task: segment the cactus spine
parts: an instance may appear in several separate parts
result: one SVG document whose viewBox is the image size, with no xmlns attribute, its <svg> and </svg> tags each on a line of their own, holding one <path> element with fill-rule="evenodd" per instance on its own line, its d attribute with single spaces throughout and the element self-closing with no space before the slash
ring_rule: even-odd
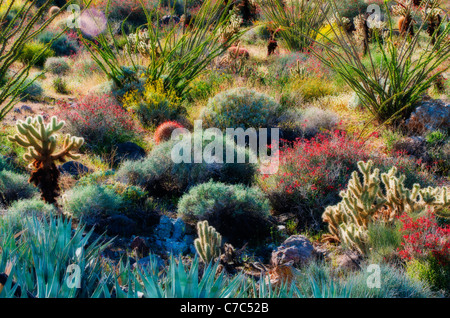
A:
<svg viewBox="0 0 450 318">
<path fill-rule="evenodd" d="M 24 121 L 18 120 L 16 126 L 18 134 L 7 137 L 10 141 L 14 142 L 28 150 L 23 157 L 25 160 L 30 162 L 30 168 L 33 169 L 29 182 L 40 188 L 42 198 L 45 202 L 54 204 L 59 193 L 59 187 L 58 182 L 59 176 L 59 172 L 55 164 L 56 161 L 64 162 L 66 158 L 78 159 L 80 156 L 71 152 L 80 147 L 84 142 L 84 138 L 73 137 L 68 134 L 65 138 L 62 149 L 56 152 L 57 144 L 57 136 L 54 134 L 62 129 L 65 123 L 64 121 L 58 121 L 56 117 L 52 117 L 49 124 L 45 125 L 42 115 L 35 118 L 29 117 Z"/>
<path fill-rule="evenodd" d="M 222 242 L 222 236 L 218 233 L 214 227 L 210 226 L 207 221 L 203 221 L 197 223 L 198 238 L 194 242 L 195 247 L 200 257 L 205 263 L 209 263 L 216 258 L 220 256 L 220 249 Z"/>
<path fill-rule="evenodd" d="M 450 198 L 447 187 L 427 188 L 421 189 L 419 184 L 414 184 L 412 190 L 404 187 L 405 176 L 396 177 L 397 168 L 393 167 L 386 173 L 381 174 L 381 181 L 379 177 L 379 169 L 373 169 L 373 163 L 370 159 L 368 162 L 358 162 L 358 168 L 363 177 L 362 183 L 356 170 L 353 172 L 346 191 L 341 192 L 342 201 L 336 205 L 327 207 L 322 217 L 324 221 L 328 223 L 328 228 L 333 239 L 343 242 L 359 251 L 361 254 L 365 254 L 365 243 L 367 239 L 367 231 L 369 223 L 378 220 L 388 223 L 392 221 L 403 213 L 417 213 L 429 207 L 433 213 L 439 213 L 450 206 Z M 380 181 L 383 182 L 385 191 L 381 191 Z"/>
</svg>

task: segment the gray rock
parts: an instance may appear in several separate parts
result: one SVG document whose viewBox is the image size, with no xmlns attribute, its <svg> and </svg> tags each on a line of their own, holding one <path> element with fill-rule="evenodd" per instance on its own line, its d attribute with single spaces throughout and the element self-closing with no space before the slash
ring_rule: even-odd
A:
<svg viewBox="0 0 450 318">
<path fill-rule="evenodd" d="M 406 122 L 406 126 L 407 126 L 409 130 L 414 131 L 420 133 L 427 131 L 433 131 L 439 129 L 445 130 L 450 129 L 450 104 L 447 104 L 440 100 L 424 100 L 419 104 Z"/>
<path fill-rule="evenodd" d="M 173 219 L 164 215 L 160 218 L 160 223 L 156 227 L 154 233 L 154 238 L 156 246 L 160 249 L 168 253 L 172 252 L 174 255 L 185 254 L 192 251 L 194 237 L 190 235 L 186 235 L 186 226 L 184 222 L 179 218 L 177 219 Z"/>
<path fill-rule="evenodd" d="M 20 114 L 22 113 L 20 108 L 16 108 L 18 107 L 14 108 L 14 112 Z"/>
<path fill-rule="evenodd" d="M 115 162 L 116 163 L 123 160 L 138 160 L 143 158 L 147 155 L 144 149 L 136 144 L 132 142 L 124 142 L 126 143 L 121 143 L 116 145 L 116 149 Z"/>
<path fill-rule="evenodd" d="M 293 235 L 283 242 L 283 244 L 276 249 L 276 250 L 272 252 L 271 261 L 273 266 L 284 264 L 291 262 L 297 265 L 305 264 L 306 263 L 315 256 L 315 251 L 313 246 L 309 240 L 305 236 L 299 235 Z"/>
<path fill-rule="evenodd" d="M 349 251 L 351 252 L 347 252 L 344 254 L 337 256 L 336 261 L 337 266 L 339 270 L 358 270 L 360 267 L 360 255 L 355 252 Z"/>
<path fill-rule="evenodd" d="M 88 173 L 92 173 L 92 170 L 80 163 L 75 161 L 69 161 L 58 167 L 58 168 L 61 173 L 67 173 L 73 176 L 77 176 Z"/>
</svg>

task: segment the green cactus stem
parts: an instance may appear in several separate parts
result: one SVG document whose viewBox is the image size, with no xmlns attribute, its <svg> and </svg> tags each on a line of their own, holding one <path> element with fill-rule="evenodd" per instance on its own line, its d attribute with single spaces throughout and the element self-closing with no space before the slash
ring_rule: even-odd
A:
<svg viewBox="0 0 450 318">
<path fill-rule="evenodd" d="M 58 182 L 60 174 L 55 163 L 56 162 L 65 162 L 66 158 L 78 159 L 79 155 L 72 153 L 75 150 L 82 146 L 84 142 L 84 138 L 73 137 L 68 134 L 65 138 L 62 149 L 57 152 L 57 137 L 55 134 L 62 129 L 65 124 L 65 121 L 58 121 L 56 117 L 52 117 L 49 124 L 46 125 L 42 116 L 38 116 L 34 118 L 29 117 L 24 121 L 18 120 L 16 126 L 18 133 L 13 136 L 8 136 L 9 140 L 29 150 L 24 154 L 23 158 L 30 163 L 30 167 L 32 170 L 29 182 L 40 188 L 42 199 L 46 202 L 52 204 L 56 203 L 56 199 L 59 195 L 59 187 Z"/>
<path fill-rule="evenodd" d="M 220 256 L 220 250 L 222 242 L 222 236 L 218 233 L 214 227 L 210 226 L 207 221 L 197 223 L 198 238 L 194 241 L 194 245 L 200 257 L 204 262 L 208 264 L 216 258 Z"/>
</svg>

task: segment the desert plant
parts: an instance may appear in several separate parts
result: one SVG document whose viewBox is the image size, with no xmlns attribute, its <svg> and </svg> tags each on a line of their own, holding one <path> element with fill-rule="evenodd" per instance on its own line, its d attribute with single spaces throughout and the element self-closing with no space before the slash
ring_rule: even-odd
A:
<svg viewBox="0 0 450 318">
<path fill-rule="evenodd" d="M 48 218 L 53 216 L 54 218 L 57 214 L 57 211 L 55 207 L 42 201 L 37 198 L 30 199 L 25 199 L 14 202 L 7 210 L 5 217 L 5 226 L 9 227 L 16 232 L 20 232 L 26 226 L 28 221 L 35 217 L 41 218 L 45 217 Z"/>
<path fill-rule="evenodd" d="M 52 58 L 48 58 L 46 62 L 45 61 L 44 69 L 55 75 L 64 75 L 71 69 L 67 58 L 51 57 Z"/>
<path fill-rule="evenodd" d="M 33 64 L 31 65 L 40 67 L 44 66 L 46 60 L 54 55 L 54 53 L 51 49 L 46 47 L 46 45 L 36 41 L 32 41 L 25 44 L 22 49 L 19 56 L 19 60 L 24 63 Z M 39 58 L 36 57 L 39 56 Z"/>
<path fill-rule="evenodd" d="M 234 141 L 224 136 L 212 136 L 208 137 L 201 132 L 192 133 L 191 139 L 186 141 L 186 145 L 191 145 L 193 150 L 195 140 L 202 140 L 202 149 L 204 150 L 214 138 L 222 138 L 217 140 L 223 144 L 223 162 L 207 162 L 202 158 L 201 162 L 194 161 L 194 157 L 192 153 L 184 154 L 183 157 L 187 159 L 180 162 L 175 163 L 172 157 L 172 152 L 175 153 L 178 148 L 179 153 L 186 151 L 188 149 L 179 149 L 181 141 L 184 145 L 184 141 L 171 140 L 155 146 L 147 157 L 138 161 L 124 161 L 116 173 L 116 179 L 121 182 L 140 186 L 146 188 L 152 195 L 162 195 L 166 194 L 175 195 L 181 194 L 191 187 L 197 184 L 206 182 L 212 179 L 223 182 L 232 184 L 241 183 L 248 185 L 252 183 L 257 169 L 257 165 L 253 163 L 254 154 L 248 150 L 235 144 Z M 233 150 L 234 159 L 229 162 L 225 161 L 227 147 Z M 245 163 L 236 163 L 238 157 L 245 159 Z M 219 158 L 222 154 L 216 154 Z"/>
<path fill-rule="evenodd" d="M 124 108 L 126 109 L 136 116 L 143 125 L 147 127 L 155 127 L 167 120 L 175 120 L 186 114 L 186 110 L 180 103 L 180 98 L 178 98 L 174 90 L 165 90 L 163 80 L 159 80 L 153 83 L 148 82 L 143 86 L 142 93 L 137 90 L 126 93 L 123 99 Z"/>
<path fill-rule="evenodd" d="M 28 178 L 25 175 L 6 170 L 0 170 L 0 204 L 6 205 L 18 199 L 25 198 L 29 198 L 35 194 L 35 189 L 27 182 Z"/>
<path fill-rule="evenodd" d="M 68 87 L 67 83 L 64 78 L 59 77 L 54 79 L 53 78 L 52 85 L 53 87 L 57 93 L 65 95 L 70 94 L 70 91 Z"/>
<path fill-rule="evenodd" d="M 357 172 L 353 171 L 347 190 L 341 192 L 342 201 L 336 205 L 327 207 L 322 217 L 324 221 L 328 223 L 328 229 L 335 240 L 341 241 L 363 254 L 367 253 L 367 230 L 370 223 L 377 221 L 391 223 L 403 213 L 419 213 L 427 208 L 437 212 L 450 206 L 450 202 L 446 187 L 441 187 L 421 189 L 419 184 L 415 184 L 411 190 L 404 187 L 405 176 L 396 177 L 397 170 L 395 166 L 387 173 L 383 173 L 379 178 L 379 169 L 373 169 L 373 163 L 370 159 L 367 163 L 360 161 L 358 165 L 359 172 L 364 176 L 362 183 Z M 381 180 L 384 186 L 381 188 Z"/>
<path fill-rule="evenodd" d="M 197 222 L 197 228 L 198 238 L 194 240 L 194 245 L 198 254 L 204 263 L 208 264 L 210 263 L 220 256 L 220 251 L 222 242 L 222 238 L 220 234 L 216 231 L 214 227 L 210 226 L 209 225 L 208 221 Z"/>
<path fill-rule="evenodd" d="M 172 121 L 168 121 L 158 126 L 154 133 L 154 140 L 156 144 L 158 144 L 162 142 L 170 140 L 173 132 L 175 129 L 179 129 L 184 128 L 180 123 Z"/>
<path fill-rule="evenodd" d="M 117 144 L 129 141 L 139 141 L 142 130 L 133 120 L 131 116 L 112 96 L 106 95 L 89 95 L 78 101 L 74 107 L 68 103 L 59 103 L 59 110 L 54 114 L 66 122 L 65 130 L 73 135 L 81 136 L 85 139 L 87 148 L 95 153 L 104 153 L 111 152 Z"/>
<path fill-rule="evenodd" d="M 273 22 L 278 29 L 276 33 L 283 39 L 287 48 L 292 51 L 307 51 L 313 43 L 317 36 L 318 32 L 325 20 L 329 7 L 328 2 L 321 0 L 303 0 L 295 1 L 269 0 L 267 1 L 260 1 L 260 5 L 263 13 L 268 20 Z"/>
<path fill-rule="evenodd" d="M 80 157 L 71 152 L 80 147 L 84 142 L 84 138 L 72 137 L 68 133 L 64 140 L 63 148 L 59 151 L 56 151 L 57 141 L 56 133 L 63 128 L 65 121 L 58 121 L 56 117 L 52 117 L 50 123 L 46 125 L 42 116 L 38 116 L 34 118 L 29 117 L 24 121 L 18 120 L 16 125 L 18 134 L 12 136 L 8 136 L 9 140 L 29 150 L 24 155 L 24 159 L 30 162 L 30 166 L 33 170 L 30 177 L 29 182 L 40 188 L 42 199 L 46 202 L 52 204 L 56 202 L 56 198 L 59 193 L 59 188 L 58 181 L 60 173 L 55 164 L 58 161 L 63 161 L 67 158 L 76 159 Z"/>
<path fill-rule="evenodd" d="M 278 115 L 281 107 L 273 98 L 258 92 L 252 89 L 242 87 L 228 90 L 220 93 L 209 100 L 207 105 L 202 111 L 201 118 L 206 126 L 219 128 L 225 131 L 226 128 L 256 128 L 254 129 L 274 127 L 277 123 Z"/>
<path fill-rule="evenodd" d="M 63 198 L 62 203 L 65 212 L 77 219 L 82 219 L 89 224 L 99 218 L 112 215 L 117 214 L 124 204 L 124 199 L 111 188 L 104 185 L 89 185 L 85 186 L 78 186 L 65 193 Z"/>
<path fill-rule="evenodd" d="M 68 56 L 76 54 L 80 48 L 77 41 L 71 38 L 67 32 L 58 37 L 59 32 L 51 31 L 47 30 L 39 35 L 36 39 L 41 43 L 46 45 L 51 43 L 50 47 L 57 57 L 62 56 Z"/>
<path fill-rule="evenodd" d="M 36 4 L 36 0 L 24 2 L 17 0 L 1 0 L 0 23 L 0 82 L 5 79 L 7 73 L 12 65 L 20 59 L 23 48 L 27 44 L 45 29 L 58 15 L 58 13 L 48 18 L 41 20 L 53 1 L 49 0 L 45 1 L 33 15 L 30 14 Z M 48 50 L 52 43 L 50 43 L 41 48 L 32 59 L 29 64 L 25 65 L 0 86 L 0 119 L 1 121 L 13 107 L 17 99 L 32 82 L 25 85 L 24 81 L 28 78 L 29 72 L 34 62 L 39 60 Z M 13 9 L 17 11 L 13 18 L 9 19 L 9 14 Z M 72 1 L 67 1 L 60 12 L 63 12 Z"/>
<path fill-rule="evenodd" d="M 269 225 L 268 218 L 270 214 L 270 206 L 268 200 L 260 190 L 256 188 L 248 188 L 242 185 L 228 185 L 211 181 L 194 187 L 190 191 L 181 198 L 178 204 L 178 213 L 188 222 L 206 221 L 214 227 L 224 236 L 228 238 L 232 244 L 237 244 L 247 240 L 253 243 L 265 238 L 269 232 Z"/>
<path fill-rule="evenodd" d="M 358 95 L 363 105 L 373 114 L 374 118 L 384 123 L 392 123 L 406 116 L 414 109 L 415 105 L 432 84 L 435 79 L 442 73 L 439 68 L 450 55 L 450 43 L 447 39 L 450 32 L 450 24 L 445 25 L 441 34 L 436 38 L 435 43 L 431 45 L 431 39 L 423 46 L 419 47 L 419 40 L 422 32 L 417 32 L 412 38 L 404 37 L 398 44 L 393 39 L 394 29 L 389 11 L 387 9 L 386 18 L 388 31 L 386 40 L 382 40 L 380 34 L 375 33 L 375 44 L 368 52 L 369 64 L 365 63 L 357 48 L 355 41 L 351 36 L 344 32 L 334 29 L 333 33 L 336 38 L 332 46 L 322 44 L 318 42 L 313 51 L 319 59 L 335 70 Z M 381 64 L 376 62 L 373 51 L 381 52 L 382 56 Z M 423 29 L 426 18 L 418 29 Z M 333 24 L 328 18 L 328 25 Z M 441 69 L 444 73 L 447 68 Z"/>
<path fill-rule="evenodd" d="M 151 52 L 151 56 L 145 68 L 144 75 L 150 84 L 162 79 L 166 91 L 175 90 L 180 99 L 187 96 L 190 82 L 206 69 L 212 60 L 227 50 L 240 34 L 241 31 L 222 42 L 220 40 L 222 36 L 220 30 L 229 21 L 230 15 L 227 10 L 223 9 L 221 1 L 208 1 L 203 2 L 196 15 L 195 20 L 181 28 L 177 25 L 161 27 L 162 16 L 157 7 L 148 10 L 143 6 L 141 6 L 147 16 L 148 36 L 148 47 Z M 137 50 L 128 49 L 122 54 L 119 50 L 111 27 L 109 26 L 110 35 L 114 42 L 112 47 L 105 35 L 101 35 L 96 38 L 97 44 L 91 41 L 83 39 L 87 49 L 91 52 L 93 58 L 112 79 L 120 90 L 124 85 L 129 80 L 134 81 L 123 70 L 121 61 L 124 56 L 133 69 L 136 70 L 137 62 L 139 58 Z M 107 16 L 110 11 L 109 0 L 106 8 Z M 151 20 L 152 15 L 156 20 Z M 226 8 L 231 5 L 227 3 Z"/>
</svg>

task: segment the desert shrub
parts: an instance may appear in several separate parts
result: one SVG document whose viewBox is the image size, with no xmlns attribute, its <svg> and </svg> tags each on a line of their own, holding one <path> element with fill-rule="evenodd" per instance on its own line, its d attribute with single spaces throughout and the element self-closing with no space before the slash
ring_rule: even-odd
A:
<svg viewBox="0 0 450 318">
<path fill-rule="evenodd" d="M 338 1 L 336 2 L 337 6 L 337 12 L 341 15 L 339 16 L 345 17 L 349 19 L 353 19 L 355 17 L 360 14 L 365 14 L 367 10 L 368 4 L 366 1 L 362 0 L 344 0 L 342 1 Z"/>
<path fill-rule="evenodd" d="M 58 31 L 56 32 L 48 30 L 38 35 L 37 39 L 40 43 L 49 44 L 53 40 L 52 44 L 50 46 L 51 50 L 55 53 L 55 56 L 68 56 L 76 54 L 79 51 L 80 47 L 76 39 L 75 39 L 68 34 L 67 33 L 63 34 L 57 38 L 56 37 L 60 32 Z"/>
<path fill-rule="evenodd" d="M 17 201 L 12 204 L 7 210 L 6 214 L 5 219 L 7 226 L 11 228 L 15 231 L 19 231 L 23 228 L 26 223 L 26 221 L 30 219 L 34 216 L 40 218 L 44 217 L 57 216 L 57 209 L 53 205 L 45 203 L 41 199 L 35 198 L 33 199 L 26 199 Z"/>
<path fill-rule="evenodd" d="M 316 107 L 309 107 L 302 110 L 289 109 L 280 119 L 280 127 L 283 133 L 283 138 L 289 140 L 295 140 L 295 138 L 311 138 L 321 132 L 334 130 L 339 122 L 339 116 L 332 111 L 326 110 Z"/>
<path fill-rule="evenodd" d="M 424 281 L 431 285 L 434 289 L 440 290 L 441 289 L 450 291 L 450 225 L 446 225 L 442 226 L 438 225 L 435 215 L 428 212 L 426 214 L 415 219 L 405 214 L 400 219 L 402 224 L 401 231 L 403 238 L 400 250 L 400 255 L 407 263 L 407 273 L 413 277 Z"/>
<path fill-rule="evenodd" d="M 27 78 L 22 84 L 21 87 L 21 101 L 25 101 L 29 100 L 34 101 L 39 101 L 42 97 L 44 93 L 44 88 L 43 90 L 41 83 L 36 79 Z"/>
<path fill-rule="evenodd" d="M 294 91 L 302 97 L 303 101 L 308 102 L 313 101 L 325 96 L 331 95 L 336 93 L 337 89 L 333 82 L 326 78 L 309 77 L 302 79 L 297 79 L 289 83 L 288 89 Z"/>
<path fill-rule="evenodd" d="M 53 74 L 58 75 L 64 75 L 71 69 L 67 58 L 53 57 L 47 59 L 44 66 L 46 70 Z"/>
<path fill-rule="evenodd" d="M 28 183 L 28 177 L 25 175 L 6 170 L 0 170 L 0 203 L 4 204 L 8 204 L 16 200 L 24 198 L 29 198 L 37 193 L 36 188 L 32 185 Z"/>
<path fill-rule="evenodd" d="M 81 186 L 75 187 L 64 194 L 62 205 L 65 212 L 78 219 L 83 218 L 88 223 L 93 219 L 113 215 L 119 213 L 119 210 L 124 206 L 123 198 L 112 189 L 104 185 L 88 185 L 86 186 Z"/>
<path fill-rule="evenodd" d="M 397 250 L 401 247 L 402 237 L 398 223 L 390 224 L 386 224 L 378 222 L 374 222 L 369 224 L 368 229 L 368 243 L 367 243 L 370 255 L 371 262 L 373 263 L 388 262 L 392 259 L 396 259 Z"/>
<path fill-rule="evenodd" d="M 257 165 L 249 162 L 252 155 L 247 149 L 235 145 L 234 141 L 221 136 L 217 138 L 223 138 L 223 163 L 208 163 L 203 160 L 201 163 L 194 163 L 192 152 L 189 156 L 190 160 L 185 160 L 189 162 L 174 163 L 171 154 L 173 149 L 180 142 L 173 140 L 159 144 L 153 148 L 151 152 L 145 159 L 138 161 L 124 161 L 116 173 L 117 180 L 126 183 L 141 186 L 150 192 L 151 195 L 178 194 L 182 193 L 192 186 L 209 181 L 211 179 L 218 181 L 232 184 L 241 183 L 248 185 L 252 183 L 257 169 Z M 226 163 L 226 150 L 227 146 L 235 147 L 234 152 L 235 160 L 230 163 Z M 191 140 L 187 140 L 187 144 L 191 143 L 191 149 L 194 149 L 194 140 L 201 137 L 199 132 L 193 134 Z M 204 151 L 212 139 L 204 136 L 202 146 Z M 245 163 L 235 163 L 237 157 L 242 155 L 245 159 Z"/>
<path fill-rule="evenodd" d="M 297 66 L 298 60 L 302 63 L 308 60 L 308 56 L 306 53 L 296 52 L 291 53 L 287 54 L 281 56 L 274 61 L 270 67 L 270 74 L 276 78 L 283 81 L 287 81 L 291 75 L 291 70 Z"/>
<path fill-rule="evenodd" d="M 99 74 L 103 73 L 103 71 L 95 61 L 90 57 L 86 57 L 77 61 L 73 64 L 72 71 L 73 73 L 82 79 L 89 76 L 92 76 L 92 74 Z"/>
<path fill-rule="evenodd" d="M 233 243 L 238 244 L 244 241 L 257 241 L 265 238 L 270 231 L 270 223 L 267 221 L 270 214 L 270 208 L 268 200 L 260 190 L 256 188 L 249 188 L 242 185 L 228 185 L 211 181 L 194 187 L 186 194 L 182 196 L 178 204 L 178 212 L 186 221 L 195 223 L 199 221 L 207 220 L 219 232 Z"/>
<path fill-rule="evenodd" d="M 54 79 L 53 78 L 52 85 L 53 87 L 57 93 L 66 95 L 71 93 L 68 87 L 67 83 L 64 78 L 59 77 Z"/>
<path fill-rule="evenodd" d="M 269 128 L 275 126 L 277 122 L 280 105 L 272 98 L 266 95 L 251 89 L 243 88 L 235 88 L 220 93 L 209 100 L 207 105 L 202 111 L 201 118 L 205 126 L 218 128 L 224 131 L 227 128 L 256 128 Z"/>
<path fill-rule="evenodd" d="M 140 130 L 134 123 L 130 114 L 121 107 L 113 97 L 106 95 L 102 96 L 90 95 L 79 101 L 73 107 L 69 104 L 63 103 L 59 105 L 58 118 L 66 120 L 66 130 L 73 135 L 84 137 L 86 147 L 96 153 L 110 152 L 116 144 L 128 141 L 135 141 L 139 139 Z"/>
<path fill-rule="evenodd" d="M 184 128 L 180 123 L 172 121 L 168 121 L 158 126 L 154 133 L 154 140 L 156 144 L 158 144 L 162 142 L 170 140 L 173 132 L 175 129 Z"/>
<path fill-rule="evenodd" d="M 49 48 L 44 44 L 36 41 L 32 41 L 25 43 L 21 51 L 19 56 L 19 60 L 24 63 L 31 64 L 40 67 L 44 66 L 45 61 L 50 57 L 54 56 L 54 51 Z"/>
<path fill-rule="evenodd" d="M 172 89 L 168 91 L 164 88 L 163 81 L 160 80 L 154 83 L 147 83 L 144 85 L 143 92 L 133 91 L 125 94 L 123 102 L 125 108 L 136 116 L 143 125 L 147 127 L 155 127 L 167 120 L 176 120 L 186 114 L 186 109 L 181 105 L 180 100 Z"/>
<path fill-rule="evenodd" d="M 295 213 L 299 217 L 302 224 L 308 223 L 313 226 L 319 226 L 320 218 L 324 208 L 334 202 L 339 201 L 339 193 L 347 183 L 351 172 L 357 168 L 357 162 L 363 158 L 368 158 L 368 155 L 360 142 L 348 138 L 344 133 L 336 131 L 332 136 L 323 133 L 310 140 L 297 140 L 290 148 L 287 144 L 280 151 L 280 163 L 278 172 L 271 175 L 260 175 L 259 180 L 261 188 L 267 195 L 276 213 Z"/>
<path fill-rule="evenodd" d="M 301 293 L 307 297 L 324 298 L 333 297 L 356 298 L 409 298 L 434 297 L 435 295 L 426 285 L 420 282 L 410 279 L 402 270 L 387 264 L 380 264 L 381 288 L 371 288 L 367 281 L 371 281 L 370 276 L 374 270 L 364 264 L 360 271 L 346 273 L 342 275 L 335 275 L 337 274 L 330 265 L 324 262 L 311 262 L 304 267 L 297 277 L 297 284 Z"/>
</svg>

